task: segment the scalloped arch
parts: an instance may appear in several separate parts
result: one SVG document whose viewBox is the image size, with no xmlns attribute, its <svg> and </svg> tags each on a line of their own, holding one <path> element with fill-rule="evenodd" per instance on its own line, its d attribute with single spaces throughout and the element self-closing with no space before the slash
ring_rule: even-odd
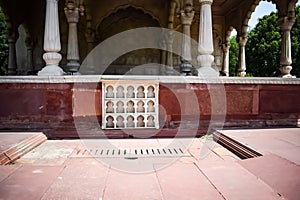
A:
<svg viewBox="0 0 300 200">
<path fill-rule="evenodd" d="M 155 20 L 157 21 L 161 28 L 161 23 L 159 19 L 159 18 L 156 17 L 151 11 L 147 10 L 146 10 L 142 7 L 137 6 L 132 4 L 127 4 L 125 5 L 121 5 L 107 12 L 107 14 L 102 17 L 96 25 L 96 30 L 100 29 L 99 28 L 99 27 L 103 21 L 105 19 L 111 15 L 115 14 L 120 10 L 124 10 L 131 7 L 137 9 L 135 10 L 139 10 L 146 14 L 150 16 Z"/>
</svg>

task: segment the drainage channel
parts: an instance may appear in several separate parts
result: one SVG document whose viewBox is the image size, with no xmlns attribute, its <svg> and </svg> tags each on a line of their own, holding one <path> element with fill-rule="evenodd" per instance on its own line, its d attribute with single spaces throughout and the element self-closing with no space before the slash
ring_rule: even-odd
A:
<svg viewBox="0 0 300 200">
<path fill-rule="evenodd" d="M 178 147 L 176 148 L 127 148 L 121 149 L 113 148 L 109 149 L 101 148 L 81 148 L 77 149 L 69 156 L 74 158 L 77 157 L 100 157 L 107 158 L 122 157 L 126 158 L 139 157 L 172 157 L 189 156 L 188 152 L 184 152 L 183 148 Z"/>
<path fill-rule="evenodd" d="M 239 158 L 244 159 L 252 158 L 261 156 L 263 155 L 259 152 L 243 144 L 236 140 L 225 135 L 219 131 L 216 130 L 213 134 L 214 141 L 218 142 L 220 144 L 227 149 L 239 157 Z"/>
</svg>

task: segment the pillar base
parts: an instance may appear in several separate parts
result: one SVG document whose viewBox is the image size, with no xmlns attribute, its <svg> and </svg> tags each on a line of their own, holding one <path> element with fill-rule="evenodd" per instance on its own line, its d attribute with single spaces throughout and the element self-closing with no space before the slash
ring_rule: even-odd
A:
<svg viewBox="0 0 300 200">
<path fill-rule="evenodd" d="M 244 72 L 238 72 L 238 76 L 241 77 L 245 77 L 246 73 L 247 72 L 242 71 Z"/>
<path fill-rule="evenodd" d="M 42 70 L 38 72 L 38 76 L 61 76 L 65 74 L 65 73 L 59 66 L 53 65 L 49 65 L 45 66 Z"/>
<path fill-rule="evenodd" d="M 217 78 L 219 77 L 219 73 L 217 71 L 210 67 L 201 67 L 197 69 L 198 73 L 198 76 L 204 78 Z"/>
<path fill-rule="evenodd" d="M 78 71 L 80 67 L 80 65 L 78 61 L 72 60 L 67 63 L 67 67 L 66 67 L 68 72 L 72 74 L 74 74 L 78 73 Z"/>
<path fill-rule="evenodd" d="M 281 73 L 280 77 L 285 78 L 296 78 L 296 77 L 290 74 L 291 69 L 292 71 L 292 66 L 281 66 L 280 69 Z"/>
<path fill-rule="evenodd" d="M 192 67 L 193 67 L 191 63 L 190 62 L 186 60 L 182 60 L 180 65 L 181 71 L 181 76 L 191 76 L 192 74 Z"/>
<path fill-rule="evenodd" d="M 12 68 L 14 69 L 11 68 L 9 70 L 8 68 L 8 73 L 6 74 L 11 75 L 16 75 L 17 73 L 16 68 Z"/>
<path fill-rule="evenodd" d="M 282 75 L 279 77 L 286 78 L 295 78 L 297 77 L 290 74 L 285 74 L 287 75 Z"/>
</svg>

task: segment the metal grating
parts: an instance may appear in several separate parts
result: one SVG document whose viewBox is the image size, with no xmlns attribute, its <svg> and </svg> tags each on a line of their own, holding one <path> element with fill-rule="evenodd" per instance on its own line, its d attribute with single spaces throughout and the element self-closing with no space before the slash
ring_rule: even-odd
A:
<svg viewBox="0 0 300 200">
<path fill-rule="evenodd" d="M 113 158 L 117 157 L 121 158 L 144 157 L 175 157 L 184 156 L 188 153 L 185 153 L 183 149 L 179 147 L 175 148 L 136 148 L 126 149 L 128 148 L 121 149 L 113 148 L 109 149 L 101 148 L 83 148 L 77 149 L 72 153 L 71 157 L 94 157 Z"/>
</svg>

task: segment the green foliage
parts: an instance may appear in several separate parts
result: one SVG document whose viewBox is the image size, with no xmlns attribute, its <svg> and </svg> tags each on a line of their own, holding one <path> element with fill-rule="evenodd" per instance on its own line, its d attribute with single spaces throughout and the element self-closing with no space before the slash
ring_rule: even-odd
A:
<svg viewBox="0 0 300 200">
<path fill-rule="evenodd" d="M 250 76 L 261 77 L 276 77 L 280 75 L 279 66 L 280 68 L 281 41 L 281 32 L 278 25 L 278 18 L 277 13 L 274 12 L 269 15 L 266 15 L 260 19 L 258 23 L 255 28 L 251 30 L 248 34 L 248 41 L 246 45 L 246 56 L 247 72 Z M 296 14 L 296 21 L 292 28 L 291 32 L 293 67 L 292 74 L 300 78 L 300 6 L 297 6 L 295 10 Z M 230 76 L 234 76 L 238 73 L 236 73 L 238 65 L 238 46 L 236 41 L 236 37 L 232 37 L 230 41 L 231 45 L 230 52 Z"/>
<path fill-rule="evenodd" d="M 231 44 L 229 51 L 229 75 L 232 76 L 237 76 L 238 60 L 239 47 L 238 44 L 236 40 L 236 36 L 235 36 L 230 39 L 230 46 Z"/>
<path fill-rule="evenodd" d="M 7 73 L 8 57 L 8 45 L 6 31 L 6 26 L 5 17 L 0 7 L 0 75 L 3 75 Z"/>
<path fill-rule="evenodd" d="M 273 12 L 269 15 L 267 15 L 260 19 L 259 22 L 254 29 L 249 32 L 249 36 L 246 49 L 247 73 L 251 73 L 255 76 L 263 77 L 264 76 L 270 77 L 275 76 L 279 76 L 280 74 L 279 68 L 280 64 L 281 44 L 281 32 L 278 25 L 278 14 Z M 296 21 L 291 31 L 292 39 L 292 47 L 293 69 L 291 73 L 299 78 L 300 74 L 300 34 L 300 8 L 298 5 L 295 10 L 296 12 Z"/>
<path fill-rule="evenodd" d="M 281 36 L 279 27 L 277 22 L 278 20 L 277 13 L 272 12 L 270 15 L 267 15 L 260 19 L 259 18 L 259 22 L 254 29 L 249 32 L 248 37 L 248 41 L 246 45 L 246 53 L 247 69 L 247 73 L 251 73 L 253 76 L 262 77 L 266 76 L 267 77 L 278 76 L 279 74 L 280 53 L 281 41 Z"/>
</svg>

